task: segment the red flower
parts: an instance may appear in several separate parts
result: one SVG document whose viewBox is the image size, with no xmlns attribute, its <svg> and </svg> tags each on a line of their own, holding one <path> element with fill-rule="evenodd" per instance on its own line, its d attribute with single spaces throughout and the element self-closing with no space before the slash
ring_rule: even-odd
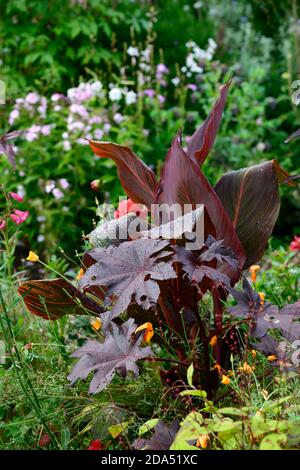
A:
<svg viewBox="0 0 300 470">
<path fill-rule="evenodd" d="M 293 251 L 299 251 L 300 249 L 300 236 L 295 236 L 293 241 L 291 242 L 290 246 L 290 250 Z"/>
<path fill-rule="evenodd" d="M 39 442 L 39 446 L 42 447 L 46 447 L 51 441 L 51 439 L 48 433 L 46 433 L 42 435 Z"/>
<path fill-rule="evenodd" d="M 104 450 L 103 445 L 100 439 L 94 439 L 96 440 L 91 440 L 90 445 L 87 450 Z"/>
<path fill-rule="evenodd" d="M 117 219 L 129 213 L 134 213 L 139 217 L 146 219 L 147 217 L 147 211 L 146 207 L 140 204 L 138 204 L 134 203 L 131 199 L 125 199 L 127 200 L 122 200 L 119 204 L 117 209 L 114 213 L 114 217 Z"/>
<path fill-rule="evenodd" d="M 22 211 L 17 209 L 16 208 L 12 214 L 10 214 L 10 217 L 13 221 L 15 223 L 18 225 L 22 223 L 27 219 L 29 215 L 29 211 Z"/>
<path fill-rule="evenodd" d="M 14 192 L 10 192 L 9 195 L 11 198 L 19 202 L 23 202 L 23 197 L 20 195 Z"/>
</svg>

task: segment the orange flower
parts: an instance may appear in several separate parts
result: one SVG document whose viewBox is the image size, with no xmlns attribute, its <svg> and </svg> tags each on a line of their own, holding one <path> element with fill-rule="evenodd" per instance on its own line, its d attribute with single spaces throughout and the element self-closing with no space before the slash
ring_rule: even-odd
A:
<svg viewBox="0 0 300 470">
<path fill-rule="evenodd" d="M 258 265 L 252 265 L 251 267 L 250 265 L 249 271 L 251 275 L 252 282 L 256 282 L 257 277 L 257 273 L 260 269 L 260 266 Z"/>
<path fill-rule="evenodd" d="M 222 368 L 221 367 L 217 362 L 213 367 L 212 369 L 214 370 L 217 369 L 218 373 L 218 375 L 221 375 L 222 371 Z"/>
<path fill-rule="evenodd" d="M 217 344 L 218 339 L 216 335 L 215 335 L 211 338 L 210 342 L 210 346 L 213 347 Z"/>
<path fill-rule="evenodd" d="M 146 343 L 150 342 L 150 341 L 154 334 L 153 326 L 151 322 L 147 322 L 142 325 L 138 327 L 135 331 L 135 333 L 139 332 L 140 331 L 145 330 L 145 332 L 143 338 Z"/>
<path fill-rule="evenodd" d="M 207 448 L 209 442 L 209 438 L 208 434 L 204 434 L 200 436 L 199 435 L 196 445 L 199 448 L 203 448 L 203 449 Z"/>
<path fill-rule="evenodd" d="M 83 277 L 84 273 L 83 267 L 82 269 L 81 267 L 76 277 L 76 281 L 77 279 L 78 281 Z"/>
<path fill-rule="evenodd" d="M 228 376 L 224 375 L 222 377 L 221 383 L 222 381 L 222 384 L 227 385 L 229 384 L 231 380 L 230 379 Z"/>
<path fill-rule="evenodd" d="M 257 357 L 257 353 L 256 350 L 252 349 L 254 350 L 251 350 L 251 354 L 253 358 L 256 358 Z"/>
<path fill-rule="evenodd" d="M 91 321 L 91 325 L 93 329 L 97 331 L 101 329 L 102 323 L 100 319 L 98 318 L 94 319 L 96 320 Z"/>
<path fill-rule="evenodd" d="M 270 355 L 267 357 L 268 361 L 272 362 L 277 360 L 277 359 L 276 355 Z"/>
<path fill-rule="evenodd" d="M 258 293 L 261 300 L 260 304 L 263 305 L 265 302 L 265 293 L 261 292 Z"/>
<path fill-rule="evenodd" d="M 251 366 L 246 362 L 244 362 L 242 367 L 241 367 L 238 369 L 246 374 L 250 374 L 254 372 L 255 366 Z"/>
</svg>

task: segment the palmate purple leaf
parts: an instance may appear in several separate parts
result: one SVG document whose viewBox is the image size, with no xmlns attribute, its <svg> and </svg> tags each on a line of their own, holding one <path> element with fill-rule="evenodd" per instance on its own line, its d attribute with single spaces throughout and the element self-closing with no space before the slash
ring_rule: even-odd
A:
<svg viewBox="0 0 300 470">
<path fill-rule="evenodd" d="M 218 269 L 216 269 L 207 265 L 207 261 L 202 260 L 200 255 L 192 251 L 189 251 L 182 247 L 176 246 L 176 255 L 175 260 L 181 263 L 183 269 L 188 275 L 190 281 L 199 284 L 201 284 L 205 279 L 211 281 L 216 285 L 223 285 L 226 287 L 230 287 L 230 281 L 229 277 Z"/>
<path fill-rule="evenodd" d="M 136 362 L 141 359 L 151 356 L 152 352 L 150 347 L 140 347 L 144 336 L 135 336 L 134 333 L 137 326 L 131 318 L 119 326 L 111 322 L 110 328 L 106 333 L 104 344 L 97 341 L 88 341 L 80 348 L 71 355 L 75 357 L 80 359 L 68 377 L 72 385 L 79 379 L 85 380 L 92 371 L 94 374 L 89 387 L 89 393 L 94 394 L 99 392 L 108 386 L 117 372 L 125 379 L 130 371 L 137 378 L 139 371 Z"/>
<path fill-rule="evenodd" d="M 215 260 L 221 264 L 224 263 L 228 263 L 233 269 L 238 270 L 239 268 L 239 263 L 233 250 L 225 245 L 223 240 L 216 241 L 212 236 L 209 236 L 205 242 L 205 246 L 206 245 L 208 249 L 201 254 L 199 259 L 204 262 L 209 262 Z"/>
<path fill-rule="evenodd" d="M 160 420 L 154 428 L 155 432 L 149 439 L 140 438 L 135 440 L 133 444 L 133 448 L 139 450 L 168 450 L 172 444 L 179 429 L 179 420 L 176 420 L 169 426 Z"/>
<path fill-rule="evenodd" d="M 277 329 L 285 340 L 292 342 L 300 338 L 300 301 L 286 306 L 279 310 L 278 306 L 267 303 L 262 303 L 259 294 L 252 289 L 248 281 L 245 278 L 243 284 L 244 290 L 240 291 L 230 288 L 229 291 L 237 301 L 237 305 L 227 309 L 232 315 L 253 320 L 250 324 L 250 333 L 252 337 L 259 340 L 259 343 L 253 343 L 253 346 L 267 354 L 271 354 L 275 352 L 278 347 L 279 342 L 267 333 L 271 330 Z"/>
<path fill-rule="evenodd" d="M 169 260 L 166 261 L 166 256 L 171 257 L 174 252 L 163 250 L 169 246 L 168 241 L 143 239 L 123 243 L 117 247 L 112 247 L 105 249 L 95 249 L 91 252 L 91 256 L 95 259 L 96 263 L 90 267 L 88 269 L 80 282 L 81 287 L 85 288 L 94 286 L 107 287 L 107 298 L 113 298 L 115 302 L 110 314 L 111 319 L 124 312 L 133 300 L 144 309 L 147 310 L 157 303 L 160 292 L 159 286 L 157 282 L 176 278 L 176 274 Z"/>
</svg>

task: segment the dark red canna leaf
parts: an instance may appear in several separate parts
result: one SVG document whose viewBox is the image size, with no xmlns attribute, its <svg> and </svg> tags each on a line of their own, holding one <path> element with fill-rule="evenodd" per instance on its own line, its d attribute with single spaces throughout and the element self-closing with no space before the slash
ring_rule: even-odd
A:
<svg viewBox="0 0 300 470">
<path fill-rule="evenodd" d="M 60 278 L 52 280 L 38 280 L 28 281 L 24 283 L 19 287 L 18 292 L 22 297 L 29 311 L 34 314 L 48 320 L 55 320 L 67 314 L 82 315 L 90 313 L 99 315 L 104 310 L 91 299 L 80 291 L 70 283 Z"/>
<path fill-rule="evenodd" d="M 204 175 L 194 162 L 188 157 L 181 147 L 177 136 L 173 141 L 171 148 L 168 153 L 162 174 L 162 178 L 160 182 L 160 193 L 158 197 L 158 203 L 171 205 L 177 203 L 181 205 L 189 204 L 194 208 L 198 204 L 204 204 L 208 215 L 216 231 L 216 239 L 222 239 L 225 245 L 231 248 L 242 266 L 245 260 L 244 252 L 228 214 L 216 193 L 207 180 Z"/>
<path fill-rule="evenodd" d="M 274 160 L 229 173 L 223 176 L 215 186 L 215 190 L 227 211 L 231 219 L 246 253 L 247 257 L 244 265 L 244 269 L 257 262 L 262 256 L 265 250 L 268 240 L 271 235 L 279 213 L 280 203 L 278 184 L 286 179 L 288 175 L 278 164 L 275 160 Z"/>
<path fill-rule="evenodd" d="M 7 132 L 3 135 L 0 138 L 0 154 L 5 154 L 7 157 L 9 162 L 13 168 L 14 170 L 16 167 L 16 159 L 15 152 L 13 146 L 10 142 L 15 139 L 22 135 L 25 131 L 10 131 L 12 132 Z"/>
<path fill-rule="evenodd" d="M 154 204 L 157 190 L 157 183 L 155 175 L 152 170 L 127 147 L 108 142 L 90 141 L 89 142 L 91 148 L 95 154 L 102 158 L 110 158 L 116 162 L 119 178 L 124 189 L 128 197 L 136 203 L 144 204 L 149 210 L 152 204 Z"/>
<path fill-rule="evenodd" d="M 300 137 L 300 129 L 297 130 L 288 137 L 285 141 L 285 143 L 288 143 L 296 138 Z"/>
<path fill-rule="evenodd" d="M 207 119 L 203 123 L 195 132 L 192 136 L 189 142 L 187 150 L 187 154 L 193 161 L 201 166 L 203 164 L 213 145 L 218 131 L 222 116 L 226 100 L 230 82 L 229 82 L 220 88 L 220 95 Z"/>
<path fill-rule="evenodd" d="M 143 336 L 135 336 L 134 333 L 137 326 L 133 319 L 129 319 L 119 327 L 115 324 L 111 323 L 110 328 L 106 332 L 106 337 L 104 343 L 96 341 L 87 341 L 82 347 L 72 354 L 73 357 L 80 358 L 68 378 L 73 385 L 79 379 L 85 380 L 91 372 L 95 373 L 90 383 L 89 392 L 93 394 L 102 391 L 111 381 L 117 371 L 124 379 L 130 370 L 135 375 L 133 376 L 138 377 L 138 369 L 136 362 L 140 359 L 151 356 L 152 352 L 150 347 L 140 347 L 143 340 Z"/>
</svg>

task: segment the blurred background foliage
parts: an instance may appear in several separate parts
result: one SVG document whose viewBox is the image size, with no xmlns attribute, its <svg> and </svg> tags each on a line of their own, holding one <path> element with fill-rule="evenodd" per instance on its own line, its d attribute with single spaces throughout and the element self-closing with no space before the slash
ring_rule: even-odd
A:
<svg viewBox="0 0 300 470">
<path fill-rule="evenodd" d="M 220 84 L 232 77 L 233 81 L 218 138 L 204 169 L 213 184 L 223 172 L 275 158 L 292 174 L 300 173 L 299 144 L 297 140 L 287 145 L 284 139 L 300 126 L 299 107 L 292 103 L 293 82 L 300 78 L 300 4 L 299 0 L 200 0 L 163 0 L 159 1 L 110 0 L 8 0 L 0 4 L 0 79 L 6 83 L 6 105 L 0 105 L 0 133 L 10 129 L 29 129 L 25 137 L 16 141 L 17 167 L 14 173 L 4 156 L 0 156 L 0 182 L 7 191 L 20 191 L 26 200 L 19 207 L 30 210 L 29 223 L 24 224 L 21 254 L 32 248 L 49 256 L 56 252 L 59 246 L 71 253 L 80 246 L 82 234 L 90 232 L 95 214 L 95 194 L 90 188 L 90 181 L 99 178 L 98 202 L 116 202 L 121 192 L 113 162 L 96 159 L 83 140 L 85 136 L 112 141 L 129 146 L 158 172 L 174 134 L 181 127 L 188 138 L 205 117 L 217 97 Z M 300 232 L 300 190 L 296 187 L 282 189 L 282 209 L 275 233 L 276 238 L 287 241 Z M 74 99 L 74 89 L 89 90 L 92 84 L 94 92 L 83 99 Z"/>
</svg>

